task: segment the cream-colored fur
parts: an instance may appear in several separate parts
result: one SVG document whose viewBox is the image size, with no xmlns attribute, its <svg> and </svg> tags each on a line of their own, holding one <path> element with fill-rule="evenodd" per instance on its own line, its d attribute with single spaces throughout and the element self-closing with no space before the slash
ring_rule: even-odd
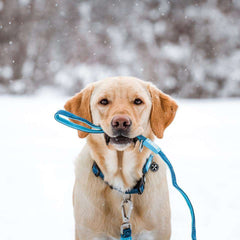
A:
<svg viewBox="0 0 240 240">
<path fill-rule="evenodd" d="M 139 143 L 122 146 L 114 144 L 107 146 L 103 134 L 91 134 L 87 136 L 87 142 L 76 161 L 75 170 L 76 179 L 73 194 L 73 201 L 75 220 L 76 240 L 111 240 L 120 238 L 120 228 L 122 221 L 120 204 L 121 206 L 122 194 L 117 191 L 113 190 L 99 178 L 92 173 L 92 165 L 94 161 L 96 162 L 104 174 L 106 181 L 113 186 L 125 191 L 132 188 L 142 176 L 142 168 L 147 158 L 150 154 L 149 150 L 145 148 L 142 152 L 138 151 Z M 111 120 L 115 114 L 123 114 L 127 115 L 131 118 L 132 122 L 130 137 L 133 138 L 141 134 L 152 139 L 156 136 L 161 137 L 165 128 L 170 124 L 174 117 L 177 107 L 176 103 L 169 97 L 148 83 L 135 78 L 125 77 L 117 77 L 103 80 L 93 84 L 67 102 L 65 108 L 73 113 L 85 117 L 96 124 L 100 124 L 104 131 L 111 136 Z M 132 200 L 134 206 L 131 217 L 132 231 L 134 240 L 169 240 L 171 232 L 170 219 L 170 209 L 165 165 L 161 159 L 155 155 L 153 160 L 159 164 L 159 170 L 156 172 L 147 172 L 145 189 L 143 195 L 132 195 Z M 103 106 L 98 103 L 102 98 L 107 98 L 110 102 L 109 106 Z M 135 98 L 141 98 L 143 102 L 142 106 L 135 106 L 133 102 Z M 161 129 L 154 125 L 160 123 Z M 158 111 L 162 116 L 156 116 Z M 80 133 L 80 137 L 86 137 Z M 153 111 L 157 112 L 153 115 Z"/>
</svg>

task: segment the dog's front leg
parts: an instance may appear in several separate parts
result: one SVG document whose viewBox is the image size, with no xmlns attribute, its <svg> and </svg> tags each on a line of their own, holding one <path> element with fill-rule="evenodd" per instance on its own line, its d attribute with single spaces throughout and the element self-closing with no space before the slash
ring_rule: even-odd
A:
<svg viewBox="0 0 240 240">
<path fill-rule="evenodd" d="M 75 240 L 80 240 L 78 236 L 77 229 L 75 227 Z"/>
</svg>

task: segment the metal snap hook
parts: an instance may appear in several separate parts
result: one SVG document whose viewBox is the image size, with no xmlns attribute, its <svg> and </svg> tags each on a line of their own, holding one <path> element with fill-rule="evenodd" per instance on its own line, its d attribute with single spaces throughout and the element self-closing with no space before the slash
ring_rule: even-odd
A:
<svg viewBox="0 0 240 240">
<path fill-rule="evenodd" d="M 123 199 L 121 206 L 122 211 L 122 215 L 123 223 L 128 223 L 130 220 L 131 213 L 133 208 L 133 204 L 131 200 L 130 201 L 131 195 L 130 197 L 126 199 L 127 198 Z"/>
<path fill-rule="evenodd" d="M 139 148 L 139 152 L 142 152 L 143 148 L 143 140 L 140 140 Z"/>
<path fill-rule="evenodd" d="M 131 195 L 129 194 L 124 194 L 123 196 L 123 200 L 121 204 L 122 216 L 123 224 L 122 222 L 121 229 L 121 234 L 123 234 L 124 230 L 127 229 L 131 229 L 130 218 L 133 207 L 133 204 L 131 200 Z"/>
</svg>

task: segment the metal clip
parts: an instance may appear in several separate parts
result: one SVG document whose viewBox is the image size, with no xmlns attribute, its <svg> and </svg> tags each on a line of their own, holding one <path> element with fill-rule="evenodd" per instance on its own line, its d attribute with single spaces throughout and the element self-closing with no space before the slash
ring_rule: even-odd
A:
<svg viewBox="0 0 240 240">
<path fill-rule="evenodd" d="M 139 148 L 139 152 L 142 152 L 143 148 L 143 140 L 140 140 Z"/>
<path fill-rule="evenodd" d="M 128 194 L 128 198 L 126 198 L 127 194 L 126 195 L 125 193 L 124 198 L 121 204 L 122 212 L 122 218 L 124 223 L 129 222 L 131 214 L 133 208 L 133 204 L 131 200 L 131 196 L 132 195 Z M 128 209 L 128 213 L 127 211 Z"/>
<path fill-rule="evenodd" d="M 131 195 L 129 194 L 124 194 L 123 200 L 121 204 L 122 214 L 122 218 L 123 222 L 121 226 L 121 234 L 123 234 L 123 230 L 127 228 L 131 228 L 130 219 L 131 213 L 133 208 L 133 204 L 131 200 Z"/>
</svg>

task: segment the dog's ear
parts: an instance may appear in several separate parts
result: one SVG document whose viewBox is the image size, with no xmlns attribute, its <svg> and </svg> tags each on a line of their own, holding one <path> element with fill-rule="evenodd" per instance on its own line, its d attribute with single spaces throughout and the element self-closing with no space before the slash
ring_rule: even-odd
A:
<svg viewBox="0 0 240 240">
<path fill-rule="evenodd" d="M 64 109 L 76 115 L 86 119 L 91 122 L 92 122 L 92 119 L 90 107 L 90 100 L 92 92 L 94 88 L 93 85 L 90 85 L 85 88 L 79 93 L 77 94 L 65 103 Z M 78 136 L 81 138 L 83 138 L 87 136 L 89 134 L 81 131 L 78 131 Z M 79 122 L 75 120 L 70 120 L 73 121 L 75 123 L 79 124 Z M 85 124 L 80 124 L 86 127 L 89 127 Z"/>
<path fill-rule="evenodd" d="M 152 101 L 152 108 L 150 118 L 151 127 L 153 131 L 153 132 L 158 138 L 162 138 L 165 129 L 173 120 L 175 116 L 178 106 L 174 100 L 169 96 L 165 94 L 154 86 L 153 85 L 149 85 L 149 91 L 151 95 Z"/>
</svg>

